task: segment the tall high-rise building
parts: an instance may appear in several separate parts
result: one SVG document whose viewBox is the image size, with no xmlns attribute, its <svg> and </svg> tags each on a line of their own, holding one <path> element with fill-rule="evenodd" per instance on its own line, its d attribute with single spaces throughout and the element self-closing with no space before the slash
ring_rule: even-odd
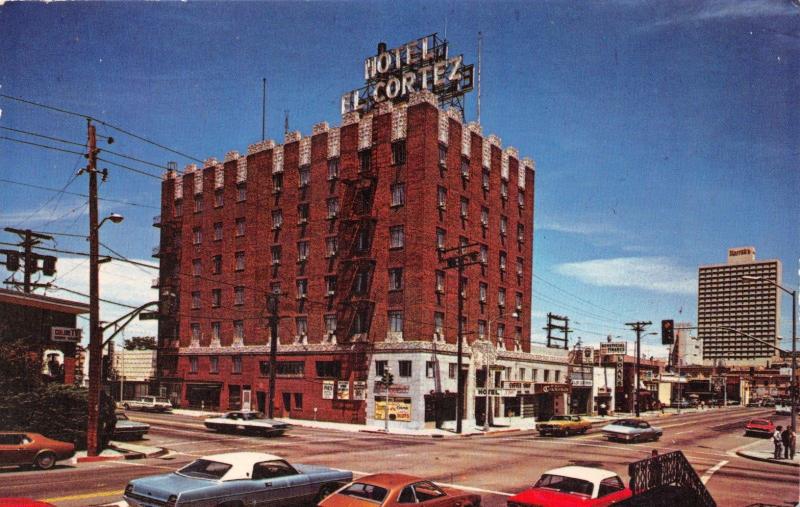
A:
<svg viewBox="0 0 800 507">
<path fill-rule="evenodd" d="M 480 417 L 488 399 L 477 390 L 486 384 L 486 364 L 492 363 L 489 384 L 499 391 L 490 409 L 496 417 L 526 416 L 565 411 L 567 384 L 566 350 L 531 350 L 530 329 L 533 245 L 534 163 L 493 135 L 484 136 L 478 123 L 465 123 L 458 108 L 443 108 L 441 94 L 452 99 L 456 85 L 439 88 L 445 76 L 458 76 L 462 58 L 451 56 L 434 35 L 390 52 L 380 45 L 377 60 L 367 59 L 369 95 L 345 95 L 341 126 L 315 125 L 310 136 L 289 132 L 281 145 L 268 140 L 251 145 L 245 156 L 230 151 L 222 162 L 209 158 L 204 166 L 168 171 L 162 185 L 162 213 L 156 220 L 162 240 L 154 255 L 160 258 L 161 311 L 171 315 L 159 324 L 159 383 L 163 392 L 185 405 L 221 408 L 251 407 L 267 411 L 270 340 L 277 339 L 276 414 L 302 418 L 378 424 L 385 415 L 411 428 L 455 418 L 456 393 L 461 391 L 465 418 Z M 405 89 L 414 83 L 415 61 L 429 64 L 437 58 L 450 70 L 421 80 L 438 91 Z M 460 284 L 463 289 L 463 386 L 457 386 L 457 344 Z M 280 293 L 278 337 L 270 336 L 267 297 Z M 459 252 L 475 253 L 459 282 L 457 271 L 441 259 Z M 389 58 L 406 67 L 401 89 L 392 73 L 382 82 Z M 379 381 L 388 368 L 395 378 L 388 392 Z M 363 100 L 375 100 L 383 93 L 397 100 L 382 100 L 365 109 Z"/>
<path fill-rule="evenodd" d="M 777 283 L 781 283 L 781 264 L 779 260 L 769 260 L 757 261 L 754 247 L 729 248 L 727 263 L 699 267 L 698 290 L 698 338 L 702 341 L 703 359 L 714 364 L 753 366 L 764 365 L 777 354 L 772 347 L 746 336 L 748 335 L 777 346 L 779 341 L 780 308 L 781 300 L 778 288 L 764 280 L 770 280 Z M 742 277 L 757 277 L 763 280 L 748 280 Z"/>
</svg>

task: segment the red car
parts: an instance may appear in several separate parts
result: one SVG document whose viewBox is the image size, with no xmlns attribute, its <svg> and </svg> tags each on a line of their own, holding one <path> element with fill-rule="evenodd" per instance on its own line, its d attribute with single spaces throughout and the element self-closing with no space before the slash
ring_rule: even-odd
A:
<svg viewBox="0 0 800 507">
<path fill-rule="evenodd" d="M 55 507 L 53 504 L 25 498 L 0 498 L 0 507 Z"/>
<path fill-rule="evenodd" d="M 632 491 L 626 487 L 618 475 L 610 471 L 594 468 L 575 466 L 567 466 L 545 472 L 533 487 L 507 499 L 507 507 L 566 507 L 579 505 L 583 507 L 605 507 L 632 497 Z"/>
<path fill-rule="evenodd" d="M 421 505 L 433 507 L 481 507 L 481 498 L 478 494 L 469 493 L 453 488 L 440 486 L 430 481 L 417 477 L 396 473 L 381 473 L 363 477 L 351 483 L 332 494 L 319 503 L 319 507 L 403 507 L 409 504 Z"/>
<path fill-rule="evenodd" d="M 745 435 L 748 436 L 752 435 L 768 437 L 772 435 L 776 429 L 774 424 L 772 421 L 765 419 L 751 419 L 745 427 Z"/>
<path fill-rule="evenodd" d="M 70 459 L 75 453 L 75 446 L 71 443 L 54 440 L 37 433 L 19 432 L 0 432 L 0 466 L 34 466 L 42 470 L 50 469 L 60 460 Z"/>
</svg>

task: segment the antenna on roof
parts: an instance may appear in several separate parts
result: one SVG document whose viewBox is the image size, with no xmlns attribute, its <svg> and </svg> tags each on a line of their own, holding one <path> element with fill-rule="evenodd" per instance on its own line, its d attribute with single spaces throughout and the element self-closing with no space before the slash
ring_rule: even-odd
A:
<svg viewBox="0 0 800 507">
<path fill-rule="evenodd" d="M 288 134 L 289 130 L 289 110 L 284 110 L 285 115 L 284 128 L 284 135 Z"/>
<path fill-rule="evenodd" d="M 477 121 L 480 125 L 481 117 L 481 109 L 480 105 L 481 101 L 481 80 L 482 46 L 482 33 L 480 30 L 478 33 L 478 54 L 477 77 Z"/>
</svg>

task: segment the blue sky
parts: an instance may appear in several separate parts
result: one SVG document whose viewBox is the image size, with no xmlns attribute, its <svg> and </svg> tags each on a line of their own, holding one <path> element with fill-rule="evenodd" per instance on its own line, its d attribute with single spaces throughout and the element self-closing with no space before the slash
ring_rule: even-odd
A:
<svg viewBox="0 0 800 507">
<path fill-rule="evenodd" d="M 372 55 L 379 40 L 392 47 L 435 31 L 449 39 L 452 53 L 464 53 L 466 62 L 476 62 L 477 32 L 484 32 L 482 122 L 485 133 L 494 133 L 536 161 L 534 333 L 539 342 L 547 311 L 569 315 L 585 343 L 598 341 L 608 334 L 632 337 L 622 323 L 634 320 L 696 320 L 696 278 L 698 265 L 724 262 L 728 247 L 753 245 L 759 257 L 782 260 L 785 286 L 797 287 L 800 246 L 798 62 L 798 8 L 788 0 L 698 1 L 655 2 L 621 0 L 604 2 L 583 2 L 261 3 L 6 3 L 0 7 L 0 92 L 91 115 L 201 159 L 234 150 L 242 152 L 261 135 L 261 78 L 268 78 L 268 138 L 282 139 L 284 109 L 290 112 L 290 127 L 309 135 L 315 122 L 339 123 L 339 95 L 361 85 L 363 58 Z M 100 195 L 141 205 L 102 203 L 101 212 L 117 211 L 127 216 L 123 224 L 103 226 L 102 241 L 118 252 L 146 262 L 159 237 L 150 224 L 159 202 L 159 181 L 108 166 L 112 174 Z M 81 234 L 87 229 L 85 198 L 1 183 L 0 225 Z M 61 189 L 84 161 L 78 156 L 0 140 L 0 178 Z M 0 125 L 84 143 L 86 126 L 82 119 L 0 99 Z M 103 295 L 133 304 L 152 298 L 149 271 L 113 263 L 104 267 Z M 190 161 L 101 126 L 98 132 L 118 139 L 111 149 L 159 164 L 176 159 L 181 167 Z M 86 261 L 65 257 L 59 266 L 57 285 L 86 288 Z M 59 236 L 58 247 L 86 251 L 85 240 Z M 78 150 L 82 149 L 2 130 L 0 135 Z M 790 336 L 790 301 L 783 302 L 783 335 Z M 72 180 L 67 191 L 86 193 L 86 176 Z M 475 119 L 475 92 L 467 100 L 467 120 Z M 105 320 L 125 310 L 104 306 Z M 128 335 L 153 329 L 139 322 Z M 654 341 L 646 350 L 656 355 L 664 349 Z M 131 162 L 133 166 L 158 173 L 157 169 Z"/>
</svg>

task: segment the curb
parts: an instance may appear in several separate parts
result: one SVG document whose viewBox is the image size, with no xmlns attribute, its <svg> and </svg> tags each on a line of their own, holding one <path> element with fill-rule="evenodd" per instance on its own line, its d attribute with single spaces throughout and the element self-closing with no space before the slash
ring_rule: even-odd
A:
<svg viewBox="0 0 800 507">
<path fill-rule="evenodd" d="M 754 456 L 750 454 L 746 451 L 737 451 L 736 454 L 741 457 L 752 460 L 757 461 L 765 462 L 787 466 L 793 467 L 800 468 L 800 463 L 790 462 L 791 461 L 776 460 L 772 458 L 763 458 L 759 456 Z"/>
<path fill-rule="evenodd" d="M 127 453 L 114 456 L 89 456 L 79 457 L 75 459 L 75 463 L 84 463 L 97 462 L 121 460 L 129 460 L 160 457 L 166 455 L 169 451 L 165 448 L 159 448 L 159 450 L 150 453 L 134 452 L 128 451 Z"/>
</svg>

